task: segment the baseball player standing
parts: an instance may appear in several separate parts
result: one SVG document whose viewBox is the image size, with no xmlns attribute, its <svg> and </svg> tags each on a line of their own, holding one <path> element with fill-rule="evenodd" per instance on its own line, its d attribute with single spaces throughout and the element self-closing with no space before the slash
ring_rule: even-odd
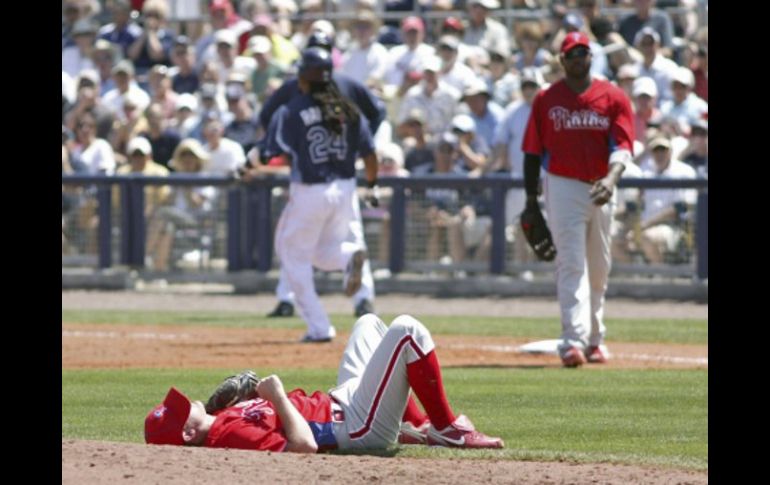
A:
<svg viewBox="0 0 770 485">
<path fill-rule="evenodd" d="M 302 341 L 325 342 L 335 337 L 335 330 L 321 304 L 314 287 L 313 266 L 326 271 L 346 269 L 344 286 L 346 295 L 351 296 L 360 289 L 366 255 L 356 185 L 355 161 L 358 155 L 364 159 L 367 182 L 370 188 L 375 188 L 378 164 L 368 123 L 350 100 L 342 96 L 331 76 L 332 64 L 330 52 L 318 47 L 309 47 L 303 52 L 299 67 L 299 83 L 302 93 L 276 111 L 275 140 L 278 150 L 288 158 L 291 165 L 289 199 L 276 229 L 275 245 L 291 289 L 294 293 L 301 315 L 308 325 L 308 332 Z M 350 232 L 358 235 L 351 241 Z"/>
<path fill-rule="evenodd" d="M 603 322 L 604 302 L 611 262 L 610 224 L 615 204 L 615 187 L 626 165 L 632 163 L 634 133 L 632 112 L 629 100 L 621 90 L 607 81 L 592 78 L 590 74 L 591 52 L 587 36 L 579 31 L 568 34 L 561 45 L 560 61 L 565 70 L 565 78 L 538 94 L 534 101 L 522 148 L 525 153 L 524 168 L 525 189 L 528 207 L 537 209 L 537 196 L 541 164 L 545 172 L 543 190 L 550 228 L 553 232 L 557 255 L 556 264 L 557 290 L 561 313 L 562 332 L 559 353 L 564 366 L 575 367 L 588 362 L 605 363 L 609 355 L 603 343 L 606 330 Z"/>
</svg>

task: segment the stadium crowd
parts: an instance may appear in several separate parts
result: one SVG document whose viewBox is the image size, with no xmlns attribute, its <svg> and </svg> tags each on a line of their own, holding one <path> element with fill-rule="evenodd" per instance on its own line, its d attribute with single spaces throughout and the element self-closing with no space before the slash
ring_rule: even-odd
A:
<svg viewBox="0 0 770 485">
<path fill-rule="evenodd" d="M 381 103 L 387 115 L 374 135 L 383 176 L 427 176 L 484 177 L 495 173 L 523 177 L 521 141 L 535 94 L 563 77 L 558 48 L 567 33 L 581 30 L 591 38 L 592 75 L 613 81 L 627 93 L 635 112 L 635 162 L 638 167 L 623 176 L 675 178 L 708 177 L 708 27 L 699 23 L 696 0 L 514 0 L 504 3 L 521 12 L 543 12 L 547 15 L 520 15 L 507 22 L 499 0 L 122 0 L 64 0 L 62 11 L 62 173 L 166 175 L 174 171 L 205 175 L 236 175 L 247 161 L 260 166 L 259 141 L 265 134 L 258 118 L 263 104 L 287 79 L 296 75 L 295 62 L 311 37 L 328 39 L 336 71 L 366 85 Z M 695 198 L 692 190 L 647 190 L 622 189 L 613 234 L 613 256 L 622 261 L 638 250 L 648 262 L 660 262 L 686 235 L 681 222 L 691 217 Z M 489 257 L 491 214 L 489 194 L 430 188 L 425 194 L 425 212 L 430 228 L 427 251 L 429 259 L 459 261 Z M 217 192 L 211 188 L 173 187 L 148 191 L 148 253 L 156 270 L 168 269 L 169 234 L 177 227 L 195 224 L 195 219 L 216 205 Z M 83 229 L 95 228 L 95 207 L 82 192 L 63 187 L 63 215 Z M 523 189 L 508 194 L 506 212 L 510 240 L 516 243 L 516 258 L 522 261 L 532 257 L 517 230 L 516 218 L 524 206 Z M 440 238 L 444 236 L 449 255 L 442 255 Z M 69 248 L 63 226 L 63 253 Z M 334 12 L 333 20 L 324 19 L 325 12 Z M 622 9 L 623 15 L 606 14 Z"/>
</svg>

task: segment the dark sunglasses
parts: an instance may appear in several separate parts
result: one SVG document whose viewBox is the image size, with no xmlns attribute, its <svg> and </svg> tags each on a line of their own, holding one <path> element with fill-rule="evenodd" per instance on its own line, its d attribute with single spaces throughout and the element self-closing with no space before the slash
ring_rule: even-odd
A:
<svg viewBox="0 0 770 485">
<path fill-rule="evenodd" d="M 583 47 L 577 47 L 570 50 L 564 54 L 565 59 L 569 59 L 569 60 L 578 58 L 582 58 L 587 57 L 590 53 L 590 49 Z"/>
</svg>

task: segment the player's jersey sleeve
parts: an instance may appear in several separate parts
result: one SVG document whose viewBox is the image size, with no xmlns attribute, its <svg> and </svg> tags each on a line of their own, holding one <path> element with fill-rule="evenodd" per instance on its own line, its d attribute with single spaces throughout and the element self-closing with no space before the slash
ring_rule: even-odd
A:
<svg viewBox="0 0 770 485">
<path fill-rule="evenodd" d="M 295 79 L 284 82 L 264 103 L 259 115 L 259 120 L 264 130 L 267 130 L 274 115 L 279 108 L 289 102 L 296 93 L 295 87 L 297 83 Z"/>
<path fill-rule="evenodd" d="M 541 132 L 542 122 L 541 124 L 543 106 L 544 104 L 543 97 L 544 91 L 541 91 L 536 97 L 533 103 L 524 138 L 522 141 L 522 151 L 529 154 L 542 156 L 544 150 L 543 141 L 543 133 Z"/>
<path fill-rule="evenodd" d="M 297 155 L 292 147 L 298 146 L 298 135 L 303 131 L 301 127 L 297 126 L 293 126 L 293 122 L 291 121 L 290 110 L 284 105 L 279 108 L 269 126 L 268 133 L 268 151 L 273 154 L 284 153 L 289 154 L 295 159 Z"/>
<path fill-rule="evenodd" d="M 368 122 L 364 117 L 360 117 L 359 121 L 358 140 L 358 154 L 360 157 L 364 157 L 374 152 L 374 144 L 371 131 Z"/>
<path fill-rule="evenodd" d="M 615 95 L 616 101 L 616 111 L 611 123 L 609 135 L 610 141 L 609 151 L 611 153 L 616 150 L 621 149 L 629 150 L 633 155 L 633 143 L 635 139 L 633 114 L 630 101 L 625 95 L 618 90 Z"/>
<path fill-rule="evenodd" d="M 343 95 L 350 98 L 357 106 L 361 112 L 366 118 L 369 124 L 370 130 L 374 134 L 379 126 L 386 116 L 386 112 L 384 104 L 377 98 L 373 94 L 366 86 L 353 79 L 344 77 L 335 77 L 335 81 Z"/>
</svg>

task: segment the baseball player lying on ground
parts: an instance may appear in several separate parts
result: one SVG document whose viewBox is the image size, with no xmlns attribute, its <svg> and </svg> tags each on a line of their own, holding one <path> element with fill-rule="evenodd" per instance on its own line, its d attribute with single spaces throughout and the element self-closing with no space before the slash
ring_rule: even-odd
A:
<svg viewBox="0 0 770 485">
<path fill-rule="evenodd" d="M 310 395 L 299 389 L 286 393 L 278 376 L 272 375 L 260 380 L 251 371 L 226 379 L 217 389 L 205 405 L 200 401 L 192 401 L 172 386 L 163 402 L 150 411 L 145 420 L 145 439 L 147 443 L 202 446 L 309 453 L 337 449 L 382 449 L 399 442 L 463 448 L 504 448 L 503 440 L 477 432 L 467 416 L 454 414 L 445 395 L 440 368 L 431 334 L 422 323 L 408 315 L 398 316 L 388 328 L 375 314 L 366 314 L 355 323 L 338 369 L 337 385 L 327 393 L 317 391 Z M 410 396 L 410 387 L 428 413 L 425 417 Z"/>
</svg>

